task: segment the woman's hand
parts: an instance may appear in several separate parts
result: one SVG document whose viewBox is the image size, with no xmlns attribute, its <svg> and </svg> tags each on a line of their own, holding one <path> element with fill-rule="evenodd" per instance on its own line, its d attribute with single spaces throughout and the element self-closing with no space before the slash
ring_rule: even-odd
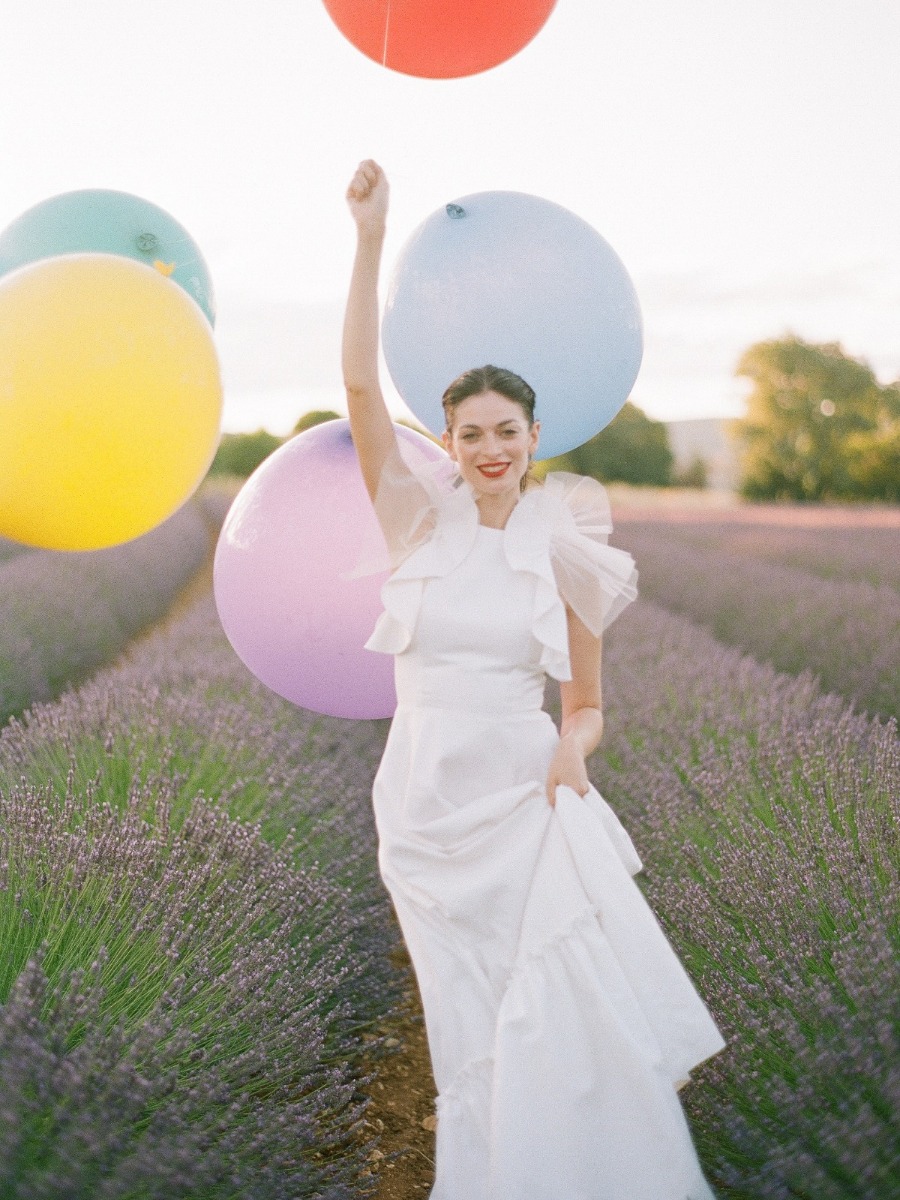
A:
<svg viewBox="0 0 900 1200">
<path fill-rule="evenodd" d="M 383 232 L 385 226 L 388 207 L 389 189 L 384 170 L 372 159 L 361 162 L 346 192 L 347 202 L 359 232 Z"/>
<path fill-rule="evenodd" d="M 589 783 L 584 756 L 578 736 L 574 733 L 562 736 L 553 757 L 548 773 L 546 789 L 550 806 L 555 807 L 557 786 L 567 786 L 583 797 L 589 790 Z"/>
</svg>

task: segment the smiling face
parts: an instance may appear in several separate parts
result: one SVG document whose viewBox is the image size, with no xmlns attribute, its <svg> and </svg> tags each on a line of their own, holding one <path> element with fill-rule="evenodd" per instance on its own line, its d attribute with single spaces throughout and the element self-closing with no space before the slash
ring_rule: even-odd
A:
<svg viewBox="0 0 900 1200">
<path fill-rule="evenodd" d="M 528 417 L 520 404 L 491 390 L 468 397 L 454 406 L 452 430 L 443 433 L 443 441 L 452 459 L 457 462 L 462 478 L 480 493 L 497 494 L 510 490 L 519 491 L 520 483 L 528 468 L 530 456 L 538 445 L 539 421 L 529 426 Z"/>
</svg>

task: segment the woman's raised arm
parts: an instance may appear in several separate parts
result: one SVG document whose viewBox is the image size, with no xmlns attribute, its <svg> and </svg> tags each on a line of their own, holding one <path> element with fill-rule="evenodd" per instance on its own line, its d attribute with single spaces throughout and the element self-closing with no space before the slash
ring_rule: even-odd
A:
<svg viewBox="0 0 900 1200">
<path fill-rule="evenodd" d="M 343 333 L 342 362 L 351 430 L 366 487 L 374 502 L 382 467 L 396 444 L 396 437 L 380 386 L 378 371 L 379 332 L 377 287 L 388 205 L 388 183 L 383 171 L 372 159 L 360 164 L 347 190 L 347 202 L 357 227 L 357 248 L 346 309 Z"/>
</svg>

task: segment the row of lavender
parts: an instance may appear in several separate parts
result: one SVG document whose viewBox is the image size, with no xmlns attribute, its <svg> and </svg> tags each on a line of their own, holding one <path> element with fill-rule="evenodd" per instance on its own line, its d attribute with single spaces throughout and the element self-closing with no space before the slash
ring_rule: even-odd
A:
<svg viewBox="0 0 900 1200">
<path fill-rule="evenodd" d="M 220 528 L 231 498 L 226 490 L 209 485 L 155 530 L 128 543 L 105 550 L 77 553 L 35 550 L 5 540 L 0 543 L 0 725 L 36 701 L 47 701 L 116 656 L 138 632 L 160 618 L 208 555 L 212 534 Z"/>
<path fill-rule="evenodd" d="M 842 512 L 826 508 L 804 512 L 796 506 L 784 507 L 752 504 L 737 509 L 681 511 L 677 519 L 658 510 L 651 521 L 630 518 L 626 508 L 617 512 L 617 534 L 632 529 L 656 532 L 667 539 L 674 538 L 698 549 L 755 559 L 808 572 L 821 578 L 845 582 L 866 582 L 877 588 L 884 585 L 900 590 L 900 509 L 885 509 Z"/>
<path fill-rule="evenodd" d="M 885 1200 L 900 1193 L 900 1170 L 894 1122 L 900 1099 L 895 965 L 900 943 L 900 747 L 896 725 L 853 712 L 837 695 L 823 695 L 810 672 L 788 677 L 721 643 L 696 625 L 643 600 L 623 615 L 607 640 L 604 670 L 606 733 L 593 765 L 594 782 L 621 815 L 646 863 L 639 881 L 728 1040 L 727 1049 L 697 1070 L 698 1084 L 683 1093 L 704 1163 L 722 1195 L 742 1200 L 859 1200 Z"/>
<path fill-rule="evenodd" d="M 814 671 L 825 690 L 836 692 L 870 712 L 900 717 L 900 567 L 900 531 L 896 528 L 845 528 L 813 529 L 768 527 L 736 521 L 705 519 L 692 523 L 681 520 L 623 520 L 617 526 L 616 542 L 633 553 L 640 566 L 640 594 L 709 628 L 719 640 L 738 646 L 785 672 Z"/>
<path fill-rule="evenodd" d="M 0 1194 L 12 1197 L 325 1197 L 334 1200 L 365 1194 L 364 1160 L 372 1148 L 362 1135 L 361 1063 L 381 1045 L 372 1030 L 398 1000 L 400 983 L 389 960 L 396 937 L 376 868 L 369 787 L 385 734 L 383 723 L 350 724 L 297 711 L 258 684 L 238 662 L 222 636 L 211 600 L 206 600 L 167 633 L 152 635 L 116 666 L 0 733 L 0 1073 Z"/>
</svg>

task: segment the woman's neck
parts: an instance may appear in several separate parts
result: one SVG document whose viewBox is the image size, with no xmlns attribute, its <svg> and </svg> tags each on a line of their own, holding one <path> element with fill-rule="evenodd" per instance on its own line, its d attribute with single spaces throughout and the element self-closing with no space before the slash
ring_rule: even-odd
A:
<svg viewBox="0 0 900 1200">
<path fill-rule="evenodd" d="M 515 491 L 489 495 L 476 492 L 475 498 L 479 513 L 480 524 L 493 528 L 500 529 L 504 528 L 520 497 L 519 489 Z"/>
</svg>

